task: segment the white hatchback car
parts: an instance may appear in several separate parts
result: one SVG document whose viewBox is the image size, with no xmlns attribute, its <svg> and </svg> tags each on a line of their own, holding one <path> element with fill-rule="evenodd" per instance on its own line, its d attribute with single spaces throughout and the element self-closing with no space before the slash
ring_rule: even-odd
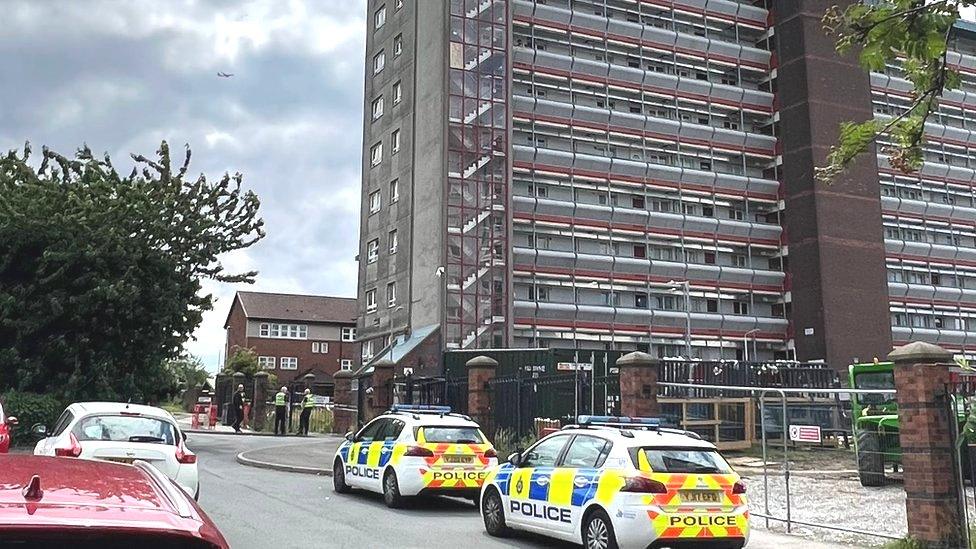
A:
<svg viewBox="0 0 976 549">
<path fill-rule="evenodd" d="M 72 403 L 62 414 L 50 432 L 41 424 L 32 428 L 36 435 L 47 436 L 36 443 L 34 455 L 73 457 L 127 463 L 139 460 L 148 462 L 179 485 L 197 500 L 199 496 L 199 481 L 196 455 L 186 447 L 185 436 L 180 430 L 175 419 L 170 413 L 158 408 L 133 404 L 102 402 Z"/>
</svg>

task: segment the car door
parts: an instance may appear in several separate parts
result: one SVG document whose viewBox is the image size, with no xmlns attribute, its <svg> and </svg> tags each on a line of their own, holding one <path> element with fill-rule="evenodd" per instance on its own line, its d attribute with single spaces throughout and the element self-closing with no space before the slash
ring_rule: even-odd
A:
<svg viewBox="0 0 976 549">
<path fill-rule="evenodd" d="M 550 483 L 549 504 L 559 508 L 561 512 L 567 511 L 570 515 L 570 522 L 559 522 L 560 529 L 566 532 L 573 532 L 574 528 L 582 519 L 582 512 L 585 504 L 596 496 L 600 478 L 601 468 L 609 453 L 612 443 L 605 439 L 597 436 L 578 434 L 571 441 L 560 459 Z"/>
<path fill-rule="evenodd" d="M 55 423 L 52 430 L 48 433 L 48 437 L 42 439 L 36 443 L 35 447 L 34 454 L 39 455 L 53 456 L 58 439 L 73 422 L 74 416 L 70 410 L 66 409 L 61 415 Z"/>
<path fill-rule="evenodd" d="M 350 486 L 378 491 L 380 484 L 378 463 L 379 447 L 374 448 L 373 444 L 387 427 L 389 420 L 385 418 L 379 418 L 368 424 L 357 434 L 350 449 L 345 467 L 346 481 Z M 370 456 L 375 453 L 376 459 L 370 466 Z"/>
<path fill-rule="evenodd" d="M 530 528 L 551 530 L 558 529 L 558 523 L 570 521 L 568 513 L 563 513 L 549 505 L 548 501 L 551 478 L 559 458 L 571 436 L 562 434 L 546 437 L 524 452 L 508 483 L 507 496 L 505 503 L 509 518 L 512 523 Z"/>
</svg>

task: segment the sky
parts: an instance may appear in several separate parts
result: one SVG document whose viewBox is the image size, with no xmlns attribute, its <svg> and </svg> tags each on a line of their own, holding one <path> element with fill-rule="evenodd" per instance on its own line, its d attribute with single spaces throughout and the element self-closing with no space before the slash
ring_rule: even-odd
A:
<svg viewBox="0 0 976 549">
<path fill-rule="evenodd" d="M 224 346 L 223 322 L 237 289 L 354 296 L 356 288 L 363 88 L 365 0 L 147 0 L 105 1 L 4 0 L 0 52 L 0 151 L 22 147 L 27 139 L 38 152 L 43 144 L 65 154 L 86 143 L 97 153 L 107 152 L 123 174 L 131 168 L 130 152 L 151 156 L 163 139 L 177 152 L 187 143 L 193 151 L 191 170 L 215 180 L 226 171 L 243 173 L 245 186 L 259 194 L 267 237 L 253 247 L 221 257 L 229 272 L 259 270 L 255 285 L 204 284 L 216 301 L 187 348 L 215 370 Z M 233 73 L 231 78 L 217 77 L 218 72 Z"/>
</svg>

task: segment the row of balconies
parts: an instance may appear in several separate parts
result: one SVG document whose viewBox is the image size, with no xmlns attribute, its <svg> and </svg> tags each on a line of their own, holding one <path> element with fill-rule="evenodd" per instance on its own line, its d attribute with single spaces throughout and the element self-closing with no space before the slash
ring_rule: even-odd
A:
<svg viewBox="0 0 976 549">
<path fill-rule="evenodd" d="M 963 331 L 954 329 L 943 329 L 914 327 L 892 326 L 892 339 L 896 346 L 910 342 L 921 341 L 938 345 L 953 351 L 958 350 L 964 346 L 971 347 L 976 344 L 976 332 Z"/>
<path fill-rule="evenodd" d="M 619 14 L 623 12 L 630 14 L 642 13 L 646 15 L 658 11 L 668 15 L 668 21 L 679 23 L 685 22 L 703 25 L 704 21 L 701 14 L 707 14 L 711 25 L 720 26 L 722 22 L 733 24 L 737 22 L 751 29 L 766 29 L 768 25 L 768 11 L 747 3 L 730 0 L 646 0 L 638 4 L 630 0 L 588 0 L 588 2 L 579 0 L 543 0 L 546 5 L 569 10 L 571 6 L 581 9 L 591 8 L 596 9 L 606 8 L 608 12 Z"/>
<path fill-rule="evenodd" d="M 951 166 L 944 163 L 925 161 L 917 171 L 911 174 L 905 174 L 890 165 L 888 158 L 882 154 L 878 154 L 878 169 L 897 178 L 904 178 L 912 180 L 925 179 L 940 182 L 945 182 L 968 186 L 976 186 L 976 169 L 958 166 Z"/>
<path fill-rule="evenodd" d="M 951 264 L 976 265 L 976 249 L 969 247 L 964 247 L 924 242 L 918 242 L 889 239 L 885 238 L 885 245 L 886 253 L 889 257 L 924 260 L 928 259 L 937 262 L 942 262 Z"/>
</svg>

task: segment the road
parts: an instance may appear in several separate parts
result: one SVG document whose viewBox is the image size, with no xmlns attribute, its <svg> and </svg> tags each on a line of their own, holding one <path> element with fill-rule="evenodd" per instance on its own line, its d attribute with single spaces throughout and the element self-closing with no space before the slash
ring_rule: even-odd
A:
<svg viewBox="0 0 976 549">
<path fill-rule="evenodd" d="M 568 548 L 576 546 L 520 533 L 510 539 L 490 538 L 485 532 L 476 508 L 468 501 L 449 498 L 433 498 L 417 500 L 406 509 L 392 510 L 385 507 L 380 496 L 358 492 L 346 496 L 333 493 L 331 478 L 253 468 L 238 464 L 235 459 L 240 451 L 285 444 L 302 444 L 315 440 L 291 438 L 286 440 L 270 437 L 189 434 L 187 444 L 198 456 L 201 484 L 200 504 L 215 522 L 235 549 L 305 549 L 311 547 L 355 548 L 383 547 L 435 549 L 476 548 Z M 807 549 L 828 548 L 807 540 L 766 534 L 755 531 L 749 549 L 803 547 Z"/>
</svg>

